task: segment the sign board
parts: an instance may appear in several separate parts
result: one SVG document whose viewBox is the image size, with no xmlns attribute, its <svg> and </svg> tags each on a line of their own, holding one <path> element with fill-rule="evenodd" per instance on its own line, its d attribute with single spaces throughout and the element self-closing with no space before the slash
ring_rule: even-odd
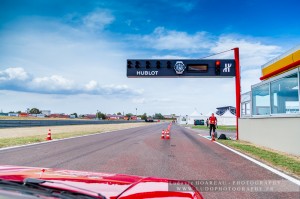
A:
<svg viewBox="0 0 300 199">
<path fill-rule="evenodd" d="M 175 59 L 177 60 L 171 59 L 150 59 L 146 60 L 136 59 L 127 59 L 127 77 L 132 78 L 162 78 L 166 77 L 170 78 L 183 77 L 181 78 L 192 77 L 223 77 L 235 77 L 236 73 L 235 60 L 231 59 L 220 59 L 216 60 L 206 59 Z"/>
</svg>

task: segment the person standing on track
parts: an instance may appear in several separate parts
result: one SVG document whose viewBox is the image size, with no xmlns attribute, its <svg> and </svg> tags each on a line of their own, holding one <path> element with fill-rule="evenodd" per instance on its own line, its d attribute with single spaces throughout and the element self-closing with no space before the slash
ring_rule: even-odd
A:
<svg viewBox="0 0 300 199">
<path fill-rule="evenodd" d="M 209 131 L 211 137 L 211 131 L 213 130 L 214 135 L 215 134 L 215 130 L 217 125 L 217 119 L 214 115 L 214 113 L 212 113 L 212 114 L 209 118 L 210 129 L 209 127 L 210 130 Z"/>
</svg>

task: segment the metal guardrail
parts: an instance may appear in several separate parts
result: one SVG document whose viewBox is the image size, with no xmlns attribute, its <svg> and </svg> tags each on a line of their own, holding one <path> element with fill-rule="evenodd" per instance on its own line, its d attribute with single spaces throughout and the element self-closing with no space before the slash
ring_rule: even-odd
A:
<svg viewBox="0 0 300 199">
<path fill-rule="evenodd" d="M 128 121 L 126 120 L 0 120 L 0 128 L 8 128 L 27 127 L 47 126 L 55 126 L 74 125 L 78 125 L 97 124 L 110 124 L 129 123 L 134 123 L 143 122 L 143 120 L 137 120 L 139 121 L 132 120 Z"/>
</svg>

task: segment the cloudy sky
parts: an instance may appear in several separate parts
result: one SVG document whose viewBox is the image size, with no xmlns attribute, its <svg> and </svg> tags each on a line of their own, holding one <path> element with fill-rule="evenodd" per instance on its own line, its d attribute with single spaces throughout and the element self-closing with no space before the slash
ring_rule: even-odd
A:
<svg viewBox="0 0 300 199">
<path fill-rule="evenodd" d="M 206 78 L 176 79 L 127 79 L 126 74 L 126 58 L 199 58 L 237 47 L 240 47 L 242 92 L 249 91 L 251 85 L 257 83 L 261 74 L 260 66 L 270 60 L 300 43 L 300 33 L 298 9 L 300 5 L 298 0 L 275 1 L 247 0 L 175 0 L 125 0 L 0 0 L 0 108 L 3 112 L 24 110 L 35 107 L 44 110 L 50 110 L 55 113 L 94 113 L 98 110 L 105 113 L 130 112 L 135 114 L 136 108 L 138 113 L 187 114 L 193 112 L 195 108 L 201 113 L 213 112 L 216 107 L 230 105 L 235 106 L 235 85 L 234 78 L 224 79 Z M 233 58 L 233 52 L 230 51 L 210 58 Z"/>
</svg>

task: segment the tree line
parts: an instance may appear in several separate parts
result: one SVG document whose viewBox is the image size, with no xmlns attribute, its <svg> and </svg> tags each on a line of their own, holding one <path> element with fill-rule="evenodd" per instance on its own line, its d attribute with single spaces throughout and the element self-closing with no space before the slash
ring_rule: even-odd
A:
<svg viewBox="0 0 300 199">
<path fill-rule="evenodd" d="M 154 119 L 165 119 L 163 115 L 160 113 L 155 113 L 155 114 L 151 116 L 149 115 L 148 117 L 147 113 L 145 113 L 141 115 L 138 115 L 139 118 L 140 116 L 142 120 L 145 120 L 150 117 Z M 32 109 L 27 109 L 27 113 L 32 114 L 40 114 L 43 112 L 37 108 L 30 108 Z M 107 115 L 104 113 L 98 111 L 96 114 L 96 118 L 101 119 L 107 119 Z M 127 113 L 125 116 L 129 118 L 135 115 L 131 113 Z M 77 118 L 80 117 L 77 113 L 73 113 L 69 115 L 74 115 L 76 119 Z M 21 112 L 22 111 L 13 112 L 15 111 L 11 111 L 8 113 L 16 113 L 20 114 Z M 122 113 L 118 111 L 116 115 L 122 115 Z"/>
</svg>

